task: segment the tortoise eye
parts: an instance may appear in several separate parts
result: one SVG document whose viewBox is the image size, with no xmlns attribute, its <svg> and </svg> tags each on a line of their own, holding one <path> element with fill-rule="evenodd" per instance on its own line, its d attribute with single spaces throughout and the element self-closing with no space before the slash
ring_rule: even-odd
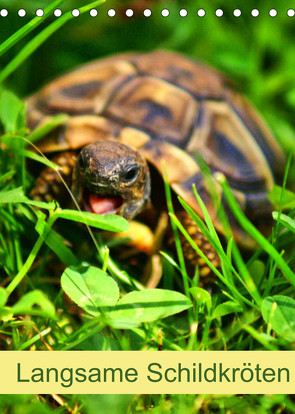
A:
<svg viewBox="0 0 295 414">
<path fill-rule="evenodd" d="M 139 171 L 140 170 L 139 167 L 135 166 L 134 166 L 125 171 L 122 175 L 122 181 L 125 183 L 131 183 L 138 177 Z"/>
</svg>

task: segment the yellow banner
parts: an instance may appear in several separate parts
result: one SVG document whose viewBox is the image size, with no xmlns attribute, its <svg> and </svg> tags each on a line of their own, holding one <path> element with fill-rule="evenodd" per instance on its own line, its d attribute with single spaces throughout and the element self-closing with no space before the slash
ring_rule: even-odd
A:
<svg viewBox="0 0 295 414">
<path fill-rule="evenodd" d="M 79 394 L 163 394 L 242 394 L 293 394 L 295 389 L 295 351 L 184 351 L 179 352 L 167 351 L 163 352 L 141 351 L 57 351 L 53 352 L 45 351 L 0 351 L 0 394 L 23 394 L 27 393 L 40 394 L 58 393 Z"/>
</svg>

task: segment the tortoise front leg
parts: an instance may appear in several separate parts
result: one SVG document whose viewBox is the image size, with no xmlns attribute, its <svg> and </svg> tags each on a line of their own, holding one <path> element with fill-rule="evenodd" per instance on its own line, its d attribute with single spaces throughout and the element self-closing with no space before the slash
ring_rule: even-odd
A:
<svg viewBox="0 0 295 414">
<path fill-rule="evenodd" d="M 61 179 L 57 172 L 53 169 L 49 167 L 45 167 L 42 171 L 40 175 L 37 179 L 34 186 L 30 194 L 31 198 L 37 201 L 44 201 L 48 202 L 55 200 L 62 204 L 69 200 L 69 195 L 66 188 L 64 183 Z M 67 151 L 69 152 L 63 152 L 53 157 L 52 161 L 56 164 L 61 167 L 59 173 L 69 188 L 71 187 L 72 173 L 77 157 L 75 152 Z"/>
<path fill-rule="evenodd" d="M 150 228 L 142 223 L 131 221 L 129 230 L 124 233 L 120 233 L 114 237 L 130 238 L 129 244 L 133 247 L 133 250 L 128 252 L 128 257 L 135 252 L 145 252 L 148 256 L 147 262 L 143 267 L 143 274 L 140 282 L 150 289 L 156 287 L 160 280 L 162 275 L 162 259 L 159 252 L 163 246 L 163 240 L 165 235 L 166 242 L 175 252 L 175 240 L 171 226 L 168 225 L 168 218 L 167 213 L 162 213 L 158 221 L 155 231 L 153 233 Z M 207 239 L 202 233 L 194 221 L 185 210 L 182 209 L 176 212 L 177 217 L 188 233 L 193 240 L 208 259 L 216 268 L 220 267 L 220 260 L 218 255 Z M 200 257 L 180 231 L 179 233 L 182 249 L 188 271 L 192 274 L 198 265 L 200 278 L 200 285 L 204 285 L 212 282 L 212 271 L 206 263 L 204 259 Z"/>
<path fill-rule="evenodd" d="M 148 288 L 155 288 L 158 284 L 162 276 L 162 258 L 159 252 L 162 247 L 164 237 L 167 230 L 168 220 L 168 216 L 166 212 L 163 212 L 158 219 L 155 230 L 153 230 L 146 224 L 132 219 L 129 223 L 129 228 L 127 231 L 118 233 L 112 233 L 106 232 L 103 234 L 105 239 L 107 240 L 123 242 L 123 246 L 128 248 L 126 250 L 121 248 L 118 252 L 118 258 L 125 261 L 140 253 L 144 253 L 147 259 L 142 262 L 142 275 L 139 281 Z"/>
</svg>

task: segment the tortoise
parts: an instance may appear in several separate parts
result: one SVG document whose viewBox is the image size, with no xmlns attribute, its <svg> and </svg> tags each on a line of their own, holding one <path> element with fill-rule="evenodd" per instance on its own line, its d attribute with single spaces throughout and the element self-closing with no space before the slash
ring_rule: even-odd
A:
<svg viewBox="0 0 295 414">
<path fill-rule="evenodd" d="M 65 123 L 38 144 L 41 151 L 54 154 L 53 160 L 62 167 L 63 176 L 71 187 L 76 199 L 83 209 L 99 214 L 115 213 L 131 220 L 145 209 L 152 193 L 160 210 L 164 208 L 161 185 L 152 179 L 150 171 L 156 171 L 162 175 L 165 167 L 168 182 L 175 193 L 188 203 L 198 215 L 203 216 L 192 189 L 193 183 L 207 208 L 216 229 L 222 233 L 222 228 L 201 171 L 199 156 L 207 163 L 212 173 L 220 172 L 225 175 L 233 192 L 245 214 L 260 228 L 264 228 L 272 209 L 267 195 L 277 177 L 281 177 L 284 160 L 282 152 L 269 129 L 256 111 L 243 96 L 236 92 L 226 77 L 214 69 L 175 52 L 156 51 L 148 53 L 129 53 L 101 59 L 85 65 L 53 81 L 28 99 L 28 125 L 33 129 L 45 122 L 52 115 L 62 113 L 70 115 Z M 65 189 L 54 171 L 47 166 L 37 179 L 31 196 L 36 199 L 62 199 Z M 179 205 L 177 213 L 188 232 L 213 264 L 217 264 L 218 256 L 190 217 Z M 253 248 L 253 240 L 238 225 L 229 212 L 229 217 L 235 239 L 242 247 Z M 208 269 L 203 261 L 185 241 L 185 256 L 190 263 L 199 263 L 201 275 L 207 275 Z"/>
</svg>

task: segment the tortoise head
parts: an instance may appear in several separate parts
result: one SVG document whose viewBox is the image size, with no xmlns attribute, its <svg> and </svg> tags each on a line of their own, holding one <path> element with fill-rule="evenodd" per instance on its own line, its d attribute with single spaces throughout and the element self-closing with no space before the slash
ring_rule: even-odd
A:
<svg viewBox="0 0 295 414">
<path fill-rule="evenodd" d="M 115 141 L 100 141 L 88 145 L 83 148 L 78 156 L 73 175 L 73 191 L 78 202 L 85 210 L 98 214 L 119 214 L 127 219 L 131 219 L 138 214 L 149 201 L 150 189 L 150 180 L 149 169 L 146 161 L 142 155 L 137 151 L 126 145 Z"/>
</svg>

